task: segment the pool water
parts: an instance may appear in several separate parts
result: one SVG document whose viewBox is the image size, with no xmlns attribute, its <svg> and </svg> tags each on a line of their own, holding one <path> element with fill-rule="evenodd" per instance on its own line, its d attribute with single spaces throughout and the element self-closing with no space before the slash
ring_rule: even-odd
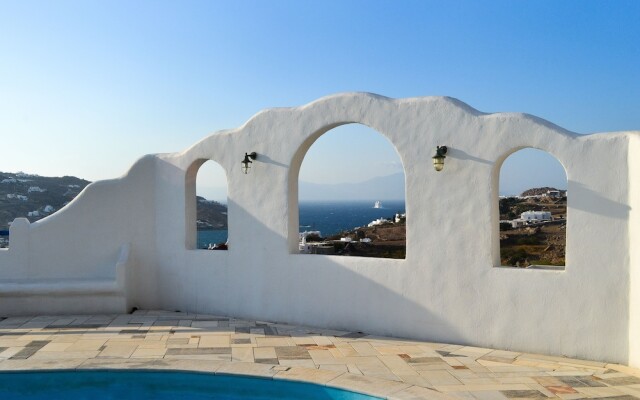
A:
<svg viewBox="0 0 640 400">
<path fill-rule="evenodd" d="M 100 370 L 98 371 L 46 371 L 4 372 L 0 373 L 0 399 L 89 399 L 93 400 L 112 399 L 194 399 L 245 400 L 290 399 L 327 400 L 331 399 L 350 400 L 368 400 L 380 398 L 308 383 L 246 377 L 242 376 L 223 376 L 203 373 L 164 371 L 138 371 Z"/>
</svg>

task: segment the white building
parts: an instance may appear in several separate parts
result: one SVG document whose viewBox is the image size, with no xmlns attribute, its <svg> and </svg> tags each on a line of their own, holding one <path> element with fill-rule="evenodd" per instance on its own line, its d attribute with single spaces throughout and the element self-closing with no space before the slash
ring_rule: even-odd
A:
<svg viewBox="0 0 640 400">
<path fill-rule="evenodd" d="M 379 218 L 379 219 L 373 221 L 366 226 L 371 227 L 386 224 L 384 223 L 389 223 L 390 221 L 383 218 Z"/>
<path fill-rule="evenodd" d="M 560 191 L 556 190 L 548 190 L 545 196 L 553 198 L 561 198 L 562 196 Z"/>
<path fill-rule="evenodd" d="M 534 222 L 551 221 L 552 219 L 551 213 L 547 211 L 528 211 L 521 213 L 520 219 L 529 222 Z"/>
</svg>

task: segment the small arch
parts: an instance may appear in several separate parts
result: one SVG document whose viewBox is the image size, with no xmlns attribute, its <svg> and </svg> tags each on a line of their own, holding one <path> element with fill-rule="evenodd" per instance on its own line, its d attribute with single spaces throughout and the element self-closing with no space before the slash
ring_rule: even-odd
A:
<svg viewBox="0 0 640 400">
<path fill-rule="evenodd" d="M 290 244 L 292 253 L 309 252 L 324 254 L 356 255 L 370 257 L 405 258 L 406 248 L 405 177 L 403 163 L 397 150 L 388 137 L 364 124 L 331 124 L 309 136 L 294 156 L 290 173 L 289 197 L 290 201 Z M 306 241 L 307 234 L 317 240 L 319 236 L 324 240 L 310 244 Z M 367 226 L 375 221 L 377 225 Z"/>
<path fill-rule="evenodd" d="M 227 250 L 228 220 L 227 208 L 228 184 L 225 171 L 219 163 L 206 159 L 198 159 L 192 163 L 186 172 L 185 183 L 185 205 L 186 237 L 185 244 L 187 249 Z"/>
<path fill-rule="evenodd" d="M 562 163 L 551 153 L 541 149 L 530 147 L 523 147 L 511 150 L 497 161 L 494 176 L 498 183 L 493 215 L 496 226 L 495 257 L 497 266 L 542 269 L 563 270 L 566 264 L 567 224 L 568 218 L 567 173 Z"/>
</svg>

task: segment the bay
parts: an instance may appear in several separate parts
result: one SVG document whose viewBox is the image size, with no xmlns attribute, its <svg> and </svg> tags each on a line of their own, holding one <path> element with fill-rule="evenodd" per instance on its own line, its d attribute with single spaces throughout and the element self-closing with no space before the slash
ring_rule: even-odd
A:
<svg viewBox="0 0 640 400">
<path fill-rule="evenodd" d="M 385 218 L 392 219 L 396 213 L 405 213 L 405 201 L 386 201 L 381 203 L 381 208 L 374 208 L 375 201 L 362 201 L 346 202 L 334 201 L 332 202 L 300 202 L 299 207 L 299 232 L 310 231 L 320 231 L 322 236 L 328 236 L 363 226 L 379 218 Z M 198 232 L 198 248 L 206 248 L 210 244 L 227 242 L 228 230 L 204 230 Z"/>
</svg>

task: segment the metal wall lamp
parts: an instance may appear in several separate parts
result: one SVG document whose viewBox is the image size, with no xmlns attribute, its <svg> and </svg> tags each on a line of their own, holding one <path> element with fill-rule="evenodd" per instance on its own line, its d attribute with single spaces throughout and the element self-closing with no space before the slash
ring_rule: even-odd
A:
<svg viewBox="0 0 640 400">
<path fill-rule="evenodd" d="M 250 170 L 252 162 L 251 160 L 255 160 L 257 158 L 257 154 L 256 152 L 253 152 L 249 153 L 245 153 L 245 155 L 243 161 L 241 162 L 242 166 L 242 170 L 244 174 L 248 174 Z"/>
<path fill-rule="evenodd" d="M 436 150 L 436 154 L 432 157 L 434 167 L 436 171 L 441 171 L 444 167 L 444 161 L 446 157 L 447 150 L 447 146 L 437 146 Z"/>
</svg>

